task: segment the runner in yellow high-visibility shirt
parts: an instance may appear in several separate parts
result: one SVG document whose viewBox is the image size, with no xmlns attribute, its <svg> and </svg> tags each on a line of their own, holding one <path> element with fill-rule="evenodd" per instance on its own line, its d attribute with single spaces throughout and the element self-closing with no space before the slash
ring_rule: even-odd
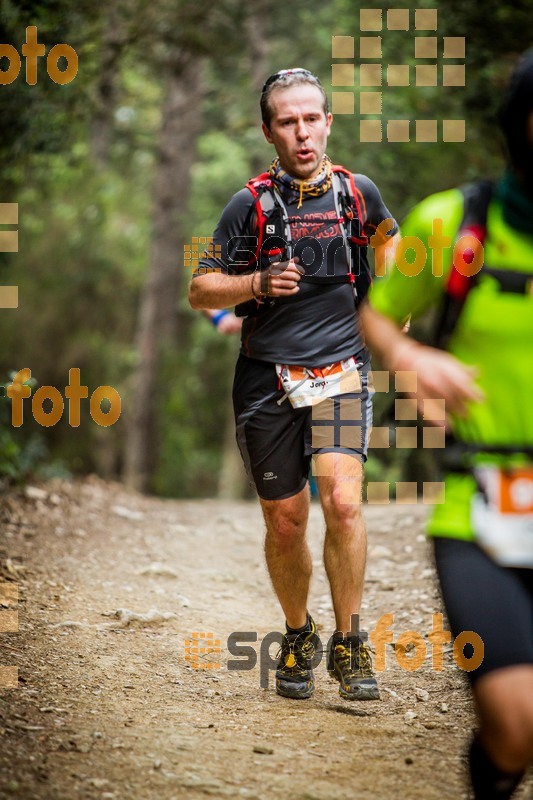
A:
<svg viewBox="0 0 533 800">
<path fill-rule="evenodd" d="M 482 665 L 468 673 L 481 726 L 471 743 L 469 754 L 471 781 L 476 800 L 505 800 L 511 797 L 533 759 L 533 415 L 530 408 L 533 395 L 533 129 L 533 49 L 520 60 L 507 90 L 500 118 L 510 157 L 509 169 L 491 189 L 482 183 L 464 192 L 455 189 L 428 197 L 411 212 L 402 228 L 402 234 L 419 237 L 427 247 L 435 220 L 443 221 L 443 234 L 453 241 L 469 216 L 470 229 L 484 237 L 484 265 L 475 277 L 464 280 L 449 262 L 442 277 L 433 276 L 429 258 L 420 274 L 411 278 L 396 268 L 375 284 L 361 317 L 367 342 L 389 370 L 412 370 L 417 372 L 417 399 L 444 398 L 454 442 L 445 452 L 447 466 L 444 503 L 436 506 L 429 525 L 443 597 L 454 637 L 464 630 L 477 632 L 485 643 Z M 439 333 L 447 335 L 447 352 L 422 345 L 402 333 L 400 327 L 409 315 L 417 316 L 445 296 L 448 310 Z"/>
</svg>

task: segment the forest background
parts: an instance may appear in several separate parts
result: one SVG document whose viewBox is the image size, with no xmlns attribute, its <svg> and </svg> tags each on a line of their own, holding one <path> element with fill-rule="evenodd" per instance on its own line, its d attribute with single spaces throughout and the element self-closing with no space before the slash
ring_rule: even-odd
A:
<svg viewBox="0 0 533 800">
<path fill-rule="evenodd" d="M 184 246 L 211 233 L 228 198 L 271 162 L 272 151 L 261 134 L 258 101 L 264 78 L 278 69 L 303 65 L 319 76 L 328 92 L 354 92 L 355 113 L 336 115 L 328 149 L 334 161 L 371 176 L 399 221 L 422 196 L 483 176 L 496 176 L 502 169 L 502 144 L 493 120 L 512 63 L 531 43 L 531 0 L 470 2 L 462 0 L 375 2 L 293 0 L 289 3 L 235 0 L 118 0 L 108 4 L 3 0 L 0 9 L 0 41 L 21 51 L 26 27 L 34 24 L 47 51 L 58 42 L 75 48 L 79 61 L 76 79 L 61 86 L 47 76 L 45 57 L 40 59 L 37 84 L 26 84 L 24 59 L 18 79 L 0 87 L 0 203 L 18 203 L 18 253 L 0 252 L 0 286 L 18 285 L 19 307 L 0 309 L 0 384 L 21 368 L 30 368 L 36 385 L 57 387 L 62 395 L 75 366 L 90 394 L 100 385 L 114 386 L 122 398 L 122 414 L 114 426 L 100 427 L 90 417 L 88 400 L 83 401 L 80 427 L 69 426 L 67 409 L 56 425 L 45 428 L 33 419 L 28 399 L 22 427 L 12 427 L 10 401 L 0 395 L 0 487 L 27 479 L 95 473 L 159 495 L 175 497 L 248 496 L 234 440 L 229 397 L 238 339 L 221 335 L 186 302 L 191 269 L 184 265 Z M 359 142 L 359 9 L 383 9 L 384 30 L 364 33 L 382 37 L 382 64 L 422 64 L 435 63 L 435 59 L 415 59 L 414 36 L 438 36 L 438 86 L 383 87 L 383 119 L 410 119 L 410 142 Z M 366 471 L 371 480 L 415 479 L 432 471 L 427 452 L 390 450 L 373 451 Z M 414 141 L 415 119 L 465 119 L 466 142 L 442 142 L 426 143 Z M 332 64 L 350 60 L 332 58 L 332 36 L 355 37 L 355 86 L 332 86 Z M 442 37 L 465 37 L 466 60 L 442 59 Z M 442 86 L 442 64 L 466 64 L 466 86 Z M 415 31 L 415 9 L 438 9 L 438 31 Z M 409 9 L 410 30 L 388 31 L 385 24 L 387 9 Z M 383 395 L 377 402 L 378 415 L 391 400 Z"/>
</svg>

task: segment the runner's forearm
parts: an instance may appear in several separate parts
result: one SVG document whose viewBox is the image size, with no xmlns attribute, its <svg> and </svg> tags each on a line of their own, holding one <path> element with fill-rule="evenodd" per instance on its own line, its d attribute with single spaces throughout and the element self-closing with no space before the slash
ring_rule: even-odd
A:
<svg viewBox="0 0 533 800">
<path fill-rule="evenodd" d="M 260 279 L 259 274 L 255 273 L 236 276 L 232 276 L 219 273 L 209 273 L 192 279 L 189 290 L 189 302 L 194 310 L 232 307 L 238 304 L 254 299 L 254 292 L 258 297 Z"/>
<path fill-rule="evenodd" d="M 392 369 L 407 368 L 400 365 L 408 351 L 419 347 L 418 343 L 403 333 L 401 327 L 397 323 L 373 309 L 369 303 L 365 303 L 360 311 L 360 318 L 367 344 L 371 351 L 378 357 L 385 367 Z"/>
</svg>

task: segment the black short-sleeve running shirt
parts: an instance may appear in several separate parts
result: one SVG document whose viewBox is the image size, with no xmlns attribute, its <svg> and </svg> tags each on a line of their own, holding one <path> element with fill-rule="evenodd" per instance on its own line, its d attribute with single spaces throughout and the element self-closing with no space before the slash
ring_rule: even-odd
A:
<svg viewBox="0 0 533 800">
<path fill-rule="evenodd" d="M 275 363 L 279 362 L 317 367 L 350 357 L 363 349 L 364 343 L 355 306 L 352 284 L 346 283 L 322 285 L 318 293 L 314 284 L 301 282 L 299 295 L 278 305 L 274 301 L 264 313 L 244 318 L 240 351 L 249 357 Z M 303 249 L 300 253 L 300 262 L 310 275 L 342 275 L 348 273 L 348 262 L 334 200 L 333 189 L 331 188 L 319 197 L 306 197 L 298 209 L 298 201 L 286 202 L 292 240 L 295 244 L 304 237 L 311 237 L 320 245 Z M 243 228 L 254 199 L 248 189 L 242 189 L 233 196 L 224 210 L 213 236 L 213 244 L 221 257 L 202 257 L 196 275 L 217 269 L 227 274 L 236 274 L 227 256 L 233 239 L 246 233 Z M 361 174 L 354 174 L 355 184 L 360 193 L 364 224 L 363 231 L 370 237 L 382 221 L 392 216 L 383 201 L 376 185 L 367 177 Z M 395 222 L 391 232 L 396 233 L 397 226 Z"/>
</svg>

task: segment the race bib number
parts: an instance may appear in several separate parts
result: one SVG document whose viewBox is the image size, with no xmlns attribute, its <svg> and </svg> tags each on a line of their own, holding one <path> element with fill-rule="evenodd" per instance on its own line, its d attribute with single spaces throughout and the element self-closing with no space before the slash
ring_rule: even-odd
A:
<svg viewBox="0 0 533 800">
<path fill-rule="evenodd" d="M 285 393 L 281 399 L 277 401 L 279 406 L 288 398 L 294 408 L 299 408 L 309 406 L 319 403 L 326 398 L 352 392 L 362 392 L 361 379 L 357 363 L 353 357 L 319 369 L 315 369 L 298 366 L 276 364 L 276 370 Z"/>
<path fill-rule="evenodd" d="M 481 490 L 473 497 L 471 509 L 471 521 L 478 543 L 497 562 L 505 566 L 524 567 L 533 568 L 533 467 L 504 470 L 494 467 L 478 467 L 474 471 Z"/>
</svg>

